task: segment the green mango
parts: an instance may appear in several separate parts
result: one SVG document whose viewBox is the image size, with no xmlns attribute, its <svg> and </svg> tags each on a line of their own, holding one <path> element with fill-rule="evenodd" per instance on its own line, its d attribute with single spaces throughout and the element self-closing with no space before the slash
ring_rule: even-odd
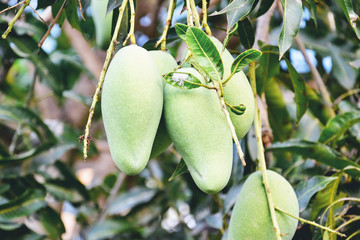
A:
<svg viewBox="0 0 360 240">
<path fill-rule="evenodd" d="M 112 158 L 120 170 L 129 175 L 135 175 L 140 173 L 145 167 L 149 159 L 155 136 L 160 121 L 163 104 L 163 89 L 161 76 L 154 60 L 148 51 L 135 45 L 124 47 L 117 52 L 111 62 L 107 71 L 103 87 L 101 103 L 103 120 Z"/>
<path fill-rule="evenodd" d="M 91 0 L 91 7 L 92 15 L 94 20 L 95 28 L 96 43 L 97 47 L 98 47 L 102 49 L 107 49 L 109 45 L 111 38 L 112 22 L 113 14 L 112 10 L 109 14 L 106 15 L 107 9 L 107 5 L 108 1 L 106 0 Z"/>
<path fill-rule="evenodd" d="M 229 228 L 229 240 L 257 240 L 261 239 L 272 240 L 276 240 L 276 237 L 269 210 L 265 189 L 262 183 L 262 175 L 260 171 L 257 171 L 250 175 L 245 182 L 236 202 L 230 219 Z M 287 212 L 295 216 L 299 217 L 299 207 L 296 195 L 291 185 L 279 174 L 268 169 L 267 172 L 271 194 L 274 205 Z M 283 240 L 291 240 L 293 237 L 297 228 L 298 220 L 288 216 L 280 212 L 276 211 L 276 215 L 279 225 Z"/>
<path fill-rule="evenodd" d="M 249 130 L 254 120 L 255 114 L 255 103 L 254 96 L 250 83 L 242 70 L 234 75 L 224 88 L 224 99 L 231 105 L 235 106 L 240 104 L 244 104 L 246 108 L 245 112 L 241 115 L 237 115 L 231 111 L 229 107 L 227 107 L 238 138 L 239 139 L 243 138 Z M 222 53 L 223 46 L 221 42 L 217 39 L 211 36 L 212 41 L 221 55 L 224 67 L 224 79 L 227 79 L 231 72 L 231 66 L 234 60 L 234 59 L 228 50 L 226 48 Z"/>
<path fill-rule="evenodd" d="M 173 141 L 171 139 L 166 128 L 165 122 L 164 115 L 162 114 L 158 129 L 156 134 L 151 153 L 150 158 L 150 159 L 155 158 L 165 151 Z M 162 76 L 172 71 L 178 66 L 176 60 L 168 53 L 163 51 L 157 50 L 152 50 L 154 51 L 149 51 L 149 52 L 154 59 L 156 63 L 160 73 Z M 163 78 L 163 85 L 165 85 L 166 84 Z"/>
<path fill-rule="evenodd" d="M 181 154 L 196 185 L 205 193 L 215 193 L 220 191 L 225 187 L 229 180 L 232 168 L 233 150 L 231 133 L 224 114 L 221 109 L 217 94 L 214 90 L 210 90 L 203 87 L 185 90 L 166 84 L 164 88 L 164 110 L 166 125 L 171 138 L 177 151 Z M 203 78 L 194 68 L 182 68 L 177 71 L 191 73 L 205 83 Z"/>
</svg>

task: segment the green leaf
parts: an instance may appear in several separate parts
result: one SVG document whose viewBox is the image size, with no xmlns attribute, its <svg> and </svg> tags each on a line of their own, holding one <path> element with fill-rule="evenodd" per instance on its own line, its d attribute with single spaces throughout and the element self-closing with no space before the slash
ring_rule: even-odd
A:
<svg viewBox="0 0 360 240">
<path fill-rule="evenodd" d="M 244 18 L 243 20 L 238 22 L 238 30 L 237 28 L 238 33 L 241 43 L 245 48 L 245 49 L 249 49 L 252 48 L 253 44 L 254 44 L 255 36 L 254 30 L 251 23 L 248 18 Z"/>
<path fill-rule="evenodd" d="M 60 216 L 55 210 L 50 207 L 45 207 L 47 208 L 41 209 L 38 213 L 37 211 L 36 217 L 41 223 L 45 230 L 49 239 L 61 239 L 61 235 L 65 232 L 65 228 Z"/>
<path fill-rule="evenodd" d="M 187 172 L 188 172 L 187 166 L 186 165 L 183 159 L 182 158 L 176 167 L 175 170 L 171 176 L 168 180 L 169 182 L 173 180 L 174 178 L 183 174 Z"/>
<path fill-rule="evenodd" d="M 36 189 L 27 189 L 23 194 L 16 198 L 4 204 L 0 205 L 0 221 L 4 221 L 9 220 L 20 217 L 27 216 L 35 212 L 41 208 L 43 208 L 46 204 L 45 199 L 44 201 L 45 194 L 42 190 Z"/>
<path fill-rule="evenodd" d="M 338 115 L 335 117 L 329 120 L 325 127 L 322 131 L 321 133 L 318 141 L 324 144 L 326 144 L 333 140 L 339 139 L 339 138 L 355 124 L 360 122 L 360 111 L 351 111 L 353 112 L 348 112 Z"/>
<path fill-rule="evenodd" d="M 186 33 L 186 42 L 192 53 L 194 59 L 201 68 L 212 80 L 221 81 L 223 75 L 224 69 L 221 57 L 215 45 L 205 33 L 201 30 L 195 27 L 189 27 Z"/>
<path fill-rule="evenodd" d="M 225 104 L 230 108 L 231 111 L 237 115 L 241 115 L 244 114 L 244 113 L 246 109 L 246 108 L 243 104 L 237 105 L 239 106 L 234 106 L 229 104 Z"/>
<path fill-rule="evenodd" d="M 256 14 L 256 18 L 257 18 L 264 14 L 269 10 L 272 5 L 274 1 L 275 0 L 261 0 L 259 8 Z"/>
<path fill-rule="evenodd" d="M 109 13 L 116 8 L 120 6 L 123 1 L 124 0 L 108 0 L 107 10 L 107 14 Z"/>
<path fill-rule="evenodd" d="M 23 225 L 21 223 L 6 221 L 0 221 L 0 229 L 7 231 L 11 231 L 19 228 Z"/>
<path fill-rule="evenodd" d="M 200 87 L 202 85 L 199 79 L 195 76 L 189 73 L 177 72 L 171 72 L 167 74 L 166 74 L 164 78 L 167 83 L 175 87 L 182 89 L 191 89 Z"/>
<path fill-rule="evenodd" d="M 45 7 L 50 6 L 56 2 L 58 0 L 38 0 L 37 10 L 38 9 L 43 8 L 47 8 Z"/>
<path fill-rule="evenodd" d="M 336 177 L 315 176 L 310 179 L 309 180 L 300 182 L 294 189 L 296 193 L 298 199 L 299 205 L 299 210 L 300 212 L 304 211 L 309 202 L 313 195 L 314 195 L 319 191 L 323 190 L 328 184 L 336 179 Z"/>
<path fill-rule="evenodd" d="M 176 23 L 175 26 L 175 30 L 177 34 L 182 40 L 186 41 L 186 34 L 188 27 L 187 25 L 179 23 Z"/>
<path fill-rule="evenodd" d="M 52 11 L 52 16 L 57 16 L 57 15 L 61 8 L 65 0 L 58 0 L 52 5 L 51 9 Z M 64 22 L 66 18 L 66 14 L 65 11 L 63 11 L 60 16 L 57 22 L 58 25 L 59 23 L 60 27 Z"/>
<path fill-rule="evenodd" d="M 313 21 L 314 21 L 315 25 L 316 28 L 317 26 L 317 17 L 316 19 L 317 13 L 317 6 L 315 0 L 306 0 L 305 4 L 307 4 L 307 8 L 308 8 L 310 12 L 310 16 Z"/>
<path fill-rule="evenodd" d="M 353 29 L 358 39 L 360 39 L 360 16 L 355 13 L 353 5 L 351 0 L 338 0 L 339 4 L 340 4 L 343 11 L 349 23 Z"/>
<path fill-rule="evenodd" d="M 65 8 L 65 11 L 67 19 L 72 27 L 78 30 L 80 30 L 80 23 L 77 10 L 78 4 L 77 0 L 69 0 Z"/>
<path fill-rule="evenodd" d="M 223 225 L 223 217 L 221 212 L 219 212 L 215 214 L 212 214 L 206 217 L 206 223 L 211 227 L 215 229 L 222 229 Z"/>
<path fill-rule="evenodd" d="M 277 75 L 280 73 L 280 67 L 279 60 L 278 62 L 279 56 L 278 47 L 269 45 L 266 45 L 261 47 L 262 56 L 260 58 L 260 63 L 256 73 L 257 81 L 257 91 L 261 94 L 263 90 L 263 86 L 265 86 L 266 85 L 268 80 Z"/>
<path fill-rule="evenodd" d="M 249 15 L 252 9 L 253 3 L 254 5 L 255 0 L 235 0 L 232 2 L 227 6 L 223 9 L 221 11 L 212 13 L 210 16 L 213 16 L 222 14 L 226 13 L 227 15 L 227 23 L 228 21 L 227 31 L 229 32 L 237 22 L 242 20 L 247 16 Z"/>
<path fill-rule="evenodd" d="M 231 73 L 234 74 L 240 71 L 246 66 L 253 61 L 260 57 L 262 53 L 261 52 L 261 51 L 254 49 L 250 49 L 248 50 L 247 50 L 238 55 L 232 64 L 231 69 Z"/>
<path fill-rule="evenodd" d="M 134 228 L 133 224 L 129 223 L 124 220 L 114 219 L 105 219 L 107 220 L 100 221 L 94 224 L 90 229 L 87 234 L 86 239 L 90 240 L 109 239 L 120 233 L 129 232 Z"/>
<path fill-rule="evenodd" d="M 330 53 L 332 58 L 333 68 L 332 70 L 338 83 L 344 88 L 348 90 L 354 89 L 353 88 L 356 82 L 356 75 L 354 69 L 350 66 L 348 61 L 344 59 L 341 52 L 339 48 L 329 43 L 328 48 L 330 49 Z"/>
<path fill-rule="evenodd" d="M 291 152 L 295 154 L 301 155 L 302 157 L 309 158 L 313 159 L 324 164 L 343 171 L 347 167 L 352 166 L 360 169 L 360 165 L 343 157 L 341 154 L 328 146 L 324 144 L 315 142 L 308 141 L 296 139 L 291 139 L 283 143 L 277 142 L 275 143 L 266 150 L 277 152 Z M 346 171 L 351 175 L 356 176 L 360 174 L 355 170 Z"/>
<path fill-rule="evenodd" d="M 120 192 L 118 196 L 111 203 L 108 208 L 107 213 L 110 215 L 119 215 L 117 214 L 125 215 L 135 207 L 141 204 L 148 202 L 154 197 L 158 190 L 154 189 L 150 189 L 143 187 L 136 187 L 127 192 Z"/>
<path fill-rule="evenodd" d="M 280 59 L 284 53 L 289 49 L 292 43 L 294 37 L 297 35 L 302 17 L 303 12 L 301 0 L 282 0 L 283 12 L 283 23 L 282 28 L 280 34 L 278 43 L 280 51 Z"/>
<path fill-rule="evenodd" d="M 272 78 L 268 80 L 264 90 L 265 92 L 266 101 L 268 105 L 268 114 L 269 122 L 271 126 L 275 140 L 283 141 L 290 138 L 292 134 L 293 130 L 293 125 L 292 127 L 290 116 L 287 109 L 286 104 L 284 100 L 282 92 L 278 83 Z"/>
<path fill-rule="evenodd" d="M 292 83 L 294 89 L 296 106 L 297 118 L 297 123 L 298 123 L 306 111 L 308 107 L 308 100 L 306 90 L 305 83 L 303 79 L 299 73 L 296 70 L 291 63 L 286 57 L 285 59 L 289 73 Z"/>
</svg>

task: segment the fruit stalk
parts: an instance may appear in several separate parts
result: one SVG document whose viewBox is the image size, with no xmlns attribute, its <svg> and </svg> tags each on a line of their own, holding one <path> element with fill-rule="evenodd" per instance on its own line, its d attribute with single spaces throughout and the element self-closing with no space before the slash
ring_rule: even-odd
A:
<svg viewBox="0 0 360 240">
<path fill-rule="evenodd" d="M 186 0 L 187 17 L 187 25 L 190 26 L 194 26 L 193 20 L 193 16 L 191 8 L 190 3 L 191 0 Z"/>
<path fill-rule="evenodd" d="M 194 0 L 190 0 L 190 5 L 194 18 L 195 26 L 199 28 L 201 28 L 200 24 L 200 20 L 199 15 L 197 11 L 196 6 Z"/>
<path fill-rule="evenodd" d="M 202 0 L 202 11 L 203 17 L 202 21 L 203 27 L 204 27 L 207 34 L 207 35 L 211 36 L 212 34 L 211 30 L 207 22 L 207 2 L 206 0 Z"/>
<path fill-rule="evenodd" d="M 128 40 L 130 39 L 130 43 L 132 44 L 136 44 L 135 33 L 134 35 L 135 23 L 135 11 L 134 2 L 133 0 L 129 0 L 130 9 L 131 13 L 130 22 L 130 29 L 126 39 L 125 40 L 123 44 L 125 46 Z"/>
<path fill-rule="evenodd" d="M 25 7 L 29 5 L 30 1 L 31 0 L 26 0 L 21 7 L 17 13 L 11 21 L 9 22 L 7 30 L 6 30 L 2 36 L 3 39 L 6 39 L 7 36 L 11 31 L 14 25 L 21 15 L 25 8 Z"/>
<path fill-rule="evenodd" d="M 276 217 L 275 208 L 271 195 L 271 191 L 267 175 L 263 144 L 262 140 L 261 123 L 260 111 L 258 107 L 257 100 L 256 96 L 257 96 L 256 84 L 255 69 L 255 62 L 251 62 L 249 66 L 250 80 L 255 100 L 255 118 L 254 122 L 257 144 L 258 142 L 258 156 L 260 167 L 262 173 L 263 183 L 265 190 L 267 198 L 270 213 L 277 239 L 281 240 L 281 235 L 279 225 Z"/>
<path fill-rule="evenodd" d="M 166 21 L 163 32 L 161 37 L 157 42 L 155 45 L 155 47 L 158 47 L 161 43 L 161 49 L 162 51 L 166 51 L 166 39 L 170 24 L 171 24 L 173 13 L 176 6 L 176 0 L 169 0 L 168 14 L 166 20 Z"/>
<path fill-rule="evenodd" d="M 105 78 L 105 75 L 109 66 L 112 55 L 120 28 L 124 12 L 125 11 L 128 0 L 124 0 L 121 5 L 119 9 L 119 14 L 114 32 L 113 36 L 108 49 L 107 52 L 105 61 L 101 72 L 100 75 L 99 81 L 94 94 L 92 103 L 89 112 L 88 120 L 86 125 L 85 130 L 83 141 L 84 146 L 83 147 L 83 155 L 85 161 L 88 158 L 87 153 L 89 147 L 90 139 L 89 130 L 91 126 L 95 108 L 96 104 L 98 100 L 101 89 L 102 86 Z"/>
<path fill-rule="evenodd" d="M 214 83 L 216 90 L 217 91 L 221 107 L 222 110 L 226 118 L 228 124 L 230 128 L 233 140 L 235 143 L 237 150 L 238 155 L 244 167 L 245 165 L 246 167 L 246 163 L 244 159 L 244 153 L 243 153 L 236 134 L 235 128 L 231 120 L 230 115 L 227 109 L 226 104 L 224 99 L 223 94 L 221 91 L 221 83 L 214 81 Z"/>
</svg>

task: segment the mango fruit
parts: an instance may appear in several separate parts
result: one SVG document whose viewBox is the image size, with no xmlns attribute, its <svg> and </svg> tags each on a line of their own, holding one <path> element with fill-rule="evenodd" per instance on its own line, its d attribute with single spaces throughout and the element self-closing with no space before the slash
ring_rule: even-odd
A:
<svg viewBox="0 0 360 240">
<path fill-rule="evenodd" d="M 150 159 L 155 158 L 165 151 L 168 148 L 172 141 L 170 137 L 166 128 L 165 122 L 164 115 L 162 114 L 158 129 L 156 134 L 151 153 L 150 158 Z M 175 59 L 168 53 L 163 51 L 157 50 L 152 50 L 154 51 L 149 51 L 149 52 L 154 59 L 156 63 L 160 73 L 162 76 L 172 71 L 177 67 L 177 63 Z M 163 78 L 163 85 L 165 85 L 166 84 Z"/>
<path fill-rule="evenodd" d="M 102 92 L 101 104 L 103 120 L 111 155 L 118 168 L 126 174 L 131 175 L 139 174 L 145 167 L 149 159 L 155 136 L 160 121 L 163 105 L 163 89 L 161 76 L 154 60 L 148 51 L 135 45 L 130 45 L 119 50 L 115 55 L 110 64 L 106 74 Z"/>
<path fill-rule="evenodd" d="M 93 18 L 94 20 L 95 28 L 96 46 L 102 49 L 106 49 L 109 45 L 111 38 L 112 22 L 113 14 L 112 10 L 109 14 L 106 15 L 107 9 L 107 5 L 108 1 L 106 0 L 91 0 L 91 9 Z"/>
<path fill-rule="evenodd" d="M 230 104 L 234 106 L 241 104 L 245 104 L 246 109 L 243 115 L 237 115 L 227 108 L 230 114 L 230 117 L 235 128 L 238 139 L 243 138 L 249 130 L 254 120 L 255 114 L 255 104 L 254 97 L 251 86 L 248 80 L 243 71 L 240 71 L 234 75 L 224 88 L 224 99 Z M 226 49 L 222 52 L 223 44 L 217 39 L 211 36 L 212 41 L 221 55 L 224 67 L 224 81 L 230 75 L 231 71 L 231 66 L 234 60 L 234 59 L 228 50 Z"/>
<path fill-rule="evenodd" d="M 167 129 L 177 151 L 181 154 L 196 185 L 205 193 L 215 193 L 220 191 L 225 187 L 229 180 L 232 168 L 232 156 L 233 150 L 231 133 L 224 114 L 221 109 L 217 94 L 214 90 L 210 90 L 203 87 L 185 90 L 166 84 L 164 88 L 164 112 Z M 182 72 L 190 73 L 198 78 L 203 84 L 205 82 L 202 76 L 194 68 L 182 68 L 177 71 Z"/>
<path fill-rule="evenodd" d="M 258 171 L 251 174 L 245 182 L 236 202 L 230 219 L 229 228 L 229 240 L 257 240 L 261 239 L 272 240 L 276 240 L 276 237 L 269 210 L 265 189 L 262 183 L 262 175 L 260 171 Z M 299 207 L 296 195 L 291 185 L 279 174 L 268 169 L 267 171 L 271 194 L 274 205 L 287 212 L 295 216 L 299 216 Z M 298 220 L 294 219 L 283 213 L 276 211 L 276 216 L 280 227 L 280 231 L 283 240 L 291 240 L 293 237 L 297 228 Z"/>
</svg>

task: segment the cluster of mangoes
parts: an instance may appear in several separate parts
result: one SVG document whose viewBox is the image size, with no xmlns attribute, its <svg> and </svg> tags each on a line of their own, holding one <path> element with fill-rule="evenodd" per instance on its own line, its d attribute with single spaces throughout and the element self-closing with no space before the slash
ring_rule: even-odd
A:
<svg viewBox="0 0 360 240">
<path fill-rule="evenodd" d="M 139 174 L 145 167 L 149 159 L 157 156 L 161 153 L 173 142 L 176 149 L 182 156 L 194 181 L 201 190 L 207 193 L 217 193 L 225 187 L 230 178 L 233 160 L 233 147 L 232 136 L 229 125 L 223 112 L 216 91 L 202 87 L 194 89 L 181 89 L 166 83 L 162 76 L 175 70 L 178 65 L 174 58 L 168 53 L 161 51 L 148 51 L 136 45 L 132 45 L 123 48 L 118 51 L 111 62 L 105 78 L 102 94 L 102 109 L 103 119 L 112 157 L 119 169 L 125 173 L 131 175 Z M 243 104 L 247 109 L 241 116 L 229 111 L 238 139 L 242 138 L 248 131 L 254 119 L 254 99 L 250 84 L 242 71 L 233 76 L 224 88 L 224 99 L 231 105 Z M 225 77 L 229 76 L 231 65 L 234 59 L 226 49 L 222 54 L 225 71 Z M 195 68 L 179 68 L 177 72 L 190 73 L 199 79 L 202 84 L 208 84 L 203 77 Z M 222 49 L 222 45 L 217 39 L 211 38 L 220 53 Z"/>
</svg>

